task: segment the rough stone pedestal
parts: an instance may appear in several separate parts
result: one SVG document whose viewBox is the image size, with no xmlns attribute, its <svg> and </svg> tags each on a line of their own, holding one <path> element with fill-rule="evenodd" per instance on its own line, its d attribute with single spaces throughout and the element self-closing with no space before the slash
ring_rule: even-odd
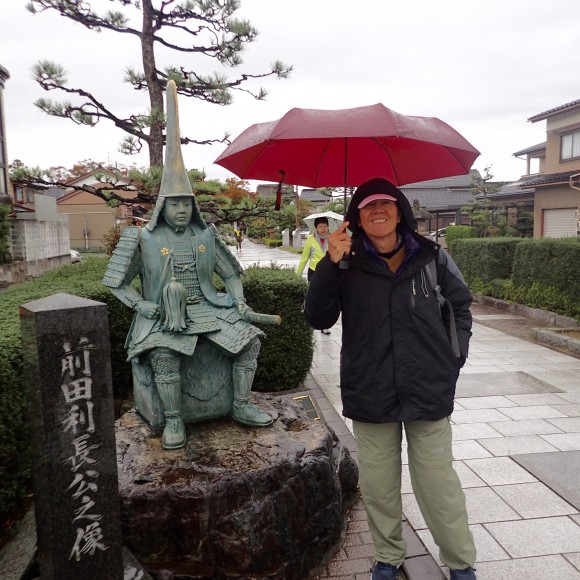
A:
<svg viewBox="0 0 580 580">
<path fill-rule="evenodd" d="M 124 542 L 151 573 L 164 580 L 198 578 L 246 578 L 307 579 L 332 556 L 342 537 L 345 512 L 355 498 L 358 474 L 355 462 L 324 423 L 309 419 L 302 408 L 292 400 L 254 394 L 255 401 L 276 419 L 270 428 L 247 428 L 228 419 L 188 426 L 188 442 L 185 448 L 173 451 L 163 451 L 159 435 L 153 433 L 133 411 L 118 420 L 116 433 Z"/>
</svg>

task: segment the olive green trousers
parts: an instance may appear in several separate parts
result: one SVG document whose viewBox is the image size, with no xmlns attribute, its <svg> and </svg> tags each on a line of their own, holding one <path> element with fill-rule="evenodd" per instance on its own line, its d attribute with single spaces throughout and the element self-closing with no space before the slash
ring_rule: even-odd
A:
<svg viewBox="0 0 580 580">
<path fill-rule="evenodd" d="M 439 548 L 440 560 L 451 569 L 464 569 L 475 564 L 476 552 L 472 535 L 469 529 L 464 494 L 458 477 L 452 465 L 452 438 L 450 420 L 446 418 L 438 421 L 415 421 L 404 424 L 406 438 L 412 487 L 423 516 L 436 544 Z M 373 540 L 376 560 L 398 566 L 403 562 L 406 551 L 406 543 L 403 537 L 402 528 L 401 469 L 402 423 L 392 423 L 377 424 L 353 421 L 353 431 L 357 443 L 359 464 L 359 484 Z"/>
</svg>

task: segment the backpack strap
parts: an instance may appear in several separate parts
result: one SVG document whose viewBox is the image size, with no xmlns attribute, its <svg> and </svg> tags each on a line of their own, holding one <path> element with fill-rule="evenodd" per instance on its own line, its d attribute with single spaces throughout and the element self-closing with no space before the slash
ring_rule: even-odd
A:
<svg viewBox="0 0 580 580">
<path fill-rule="evenodd" d="M 442 295 L 440 286 L 437 282 L 437 275 L 436 260 L 434 259 L 422 268 L 435 294 L 440 310 L 443 306 L 447 307 L 449 315 L 449 330 L 451 346 L 456 357 L 459 358 L 461 355 L 459 348 L 455 321 L 453 307 L 450 301 Z"/>
</svg>

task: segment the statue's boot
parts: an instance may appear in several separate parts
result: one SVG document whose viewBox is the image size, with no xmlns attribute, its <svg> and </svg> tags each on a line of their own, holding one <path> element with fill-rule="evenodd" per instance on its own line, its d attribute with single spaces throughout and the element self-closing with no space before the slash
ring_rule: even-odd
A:
<svg viewBox="0 0 580 580">
<path fill-rule="evenodd" d="M 161 382 L 156 385 L 165 410 L 164 413 L 166 422 L 162 437 L 162 444 L 164 449 L 177 449 L 183 447 L 186 442 L 186 432 L 181 413 L 181 394 L 180 381 L 174 381 L 170 383 L 165 383 Z"/>
<path fill-rule="evenodd" d="M 257 338 L 250 348 L 240 354 L 233 363 L 233 381 L 234 399 L 232 411 L 232 418 L 236 421 L 245 425 L 262 427 L 271 425 L 273 421 L 270 415 L 249 402 L 250 393 L 257 365 L 257 357 L 261 346 Z"/>
</svg>

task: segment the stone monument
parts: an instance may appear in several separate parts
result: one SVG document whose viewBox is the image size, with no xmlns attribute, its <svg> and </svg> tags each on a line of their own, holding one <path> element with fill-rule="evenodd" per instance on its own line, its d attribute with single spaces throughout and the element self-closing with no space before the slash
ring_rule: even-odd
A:
<svg viewBox="0 0 580 580">
<path fill-rule="evenodd" d="M 230 415 L 237 422 L 254 427 L 270 427 L 273 418 L 249 401 L 263 332 L 251 322 L 280 324 L 280 317 L 254 313 L 245 303 L 241 281 L 242 268 L 215 228 L 204 221 L 191 187 L 181 153 L 176 84 L 170 80 L 167 85 L 167 121 L 165 163 L 159 195 L 151 219 L 144 228 L 133 226 L 124 228 L 118 244 L 110 260 L 103 282 L 125 304 L 136 311 L 126 344 L 133 370 L 135 406 L 140 415 L 154 428 L 164 427 L 162 441 L 164 449 L 179 449 L 187 443 L 185 424 Z M 218 293 L 213 284 L 214 272 L 224 281 L 226 293 Z M 131 282 L 139 275 L 142 291 L 137 291 Z"/>
<path fill-rule="evenodd" d="M 86 580 L 106 578 L 123 579 L 123 563 L 116 455 L 108 325 L 106 305 L 66 294 L 56 295 L 21 306 L 21 318 L 25 380 L 28 389 L 29 417 L 32 439 L 33 476 L 37 538 L 37 557 L 42 579 L 82 578 Z"/>
</svg>

